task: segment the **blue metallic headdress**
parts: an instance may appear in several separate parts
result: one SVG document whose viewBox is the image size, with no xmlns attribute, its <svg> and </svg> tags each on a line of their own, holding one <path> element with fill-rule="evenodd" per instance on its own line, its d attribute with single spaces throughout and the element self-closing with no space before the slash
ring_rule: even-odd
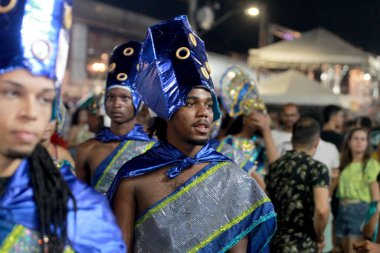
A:
<svg viewBox="0 0 380 253">
<path fill-rule="evenodd" d="M 141 101 L 140 97 L 134 89 L 134 84 L 137 72 L 139 58 L 141 47 L 141 43 L 134 41 L 130 41 L 114 48 L 112 55 L 111 55 L 106 83 L 106 90 L 114 88 L 123 88 L 127 89 L 131 91 L 133 105 L 135 110 L 133 111 L 136 116 Z"/>
<path fill-rule="evenodd" d="M 28 70 L 32 74 L 36 76 L 43 76 L 56 81 L 57 86 L 60 86 L 66 66 L 69 39 L 69 35 L 68 31 L 71 27 L 72 15 L 72 0 L 51 0 L 47 1 L 29 0 L 9 0 L 7 4 L 0 6 L 0 75 L 21 68 Z"/>
<path fill-rule="evenodd" d="M 160 117 L 168 121 L 176 111 L 185 105 L 188 94 L 194 87 L 206 87 L 211 93 L 214 101 L 213 112 L 215 121 L 220 117 L 219 108 L 210 74 L 211 71 L 207 59 L 205 47 L 203 42 L 192 30 L 186 16 L 180 16 L 150 27 L 143 45 L 140 58 L 140 69 L 136 81 L 136 87 L 144 102 Z"/>
<path fill-rule="evenodd" d="M 236 66 L 230 66 L 225 72 L 222 76 L 220 82 L 220 90 L 222 103 L 224 107 L 227 111 L 230 116 L 233 117 L 241 115 L 248 115 L 253 110 L 257 110 L 266 113 L 266 107 L 262 99 L 260 98 L 259 93 L 257 86 L 257 82 L 240 68 Z"/>
</svg>

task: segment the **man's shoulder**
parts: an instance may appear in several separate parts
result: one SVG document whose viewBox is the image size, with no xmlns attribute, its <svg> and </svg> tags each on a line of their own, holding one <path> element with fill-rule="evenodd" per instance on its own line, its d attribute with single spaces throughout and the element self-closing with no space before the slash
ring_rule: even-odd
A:
<svg viewBox="0 0 380 253">
<path fill-rule="evenodd" d="M 90 138 L 92 139 L 87 140 L 79 145 L 78 144 L 77 150 L 79 151 L 84 150 L 86 151 L 97 148 L 98 146 L 103 144 L 103 143 L 99 141 L 94 138 Z"/>
</svg>

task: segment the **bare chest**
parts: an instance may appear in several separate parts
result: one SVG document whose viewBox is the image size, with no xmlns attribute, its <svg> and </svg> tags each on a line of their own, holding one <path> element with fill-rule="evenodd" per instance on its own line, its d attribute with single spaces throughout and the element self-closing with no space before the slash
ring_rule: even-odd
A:
<svg viewBox="0 0 380 253">
<path fill-rule="evenodd" d="M 199 164 L 191 167 L 183 171 L 177 176 L 174 178 L 169 178 L 166 173 L 168 168 L 161 169 L 155 172 L 149 174 L 145 176 L 140 179 L 141 182 L 136 189 L 137 200 L 139 209 L 138 211 L 139 215 L 152 205 L 156 203 L 169 195 L 181 187 L 184 186 L 187 181 L 206 166 L 206 164 Z"/>
</svg>

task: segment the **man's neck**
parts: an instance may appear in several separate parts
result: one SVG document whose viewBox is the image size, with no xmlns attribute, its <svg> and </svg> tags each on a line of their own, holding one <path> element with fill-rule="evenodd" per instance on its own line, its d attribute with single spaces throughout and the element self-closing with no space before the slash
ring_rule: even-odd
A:
<svg viewBox="0 0 380 253">
<path fill-rule="evenodd" d="M 304 153 L 310 156 L 314 156 L 315 152 L 315 149 L 311 149 L 303 147 L 294 147 L 294 150 L 299 153 Z"/>
<path fill-rule="evenodd" d="M 112 122 L 110 128 L 111 132 L 118 136 L 121 136 L 127 134 L 133 129 L 135 125 L 135 121 L 134 120 L 130 120 L 130 121 L 120 124 L 119 124 Z"/>
<path fill-rule="evenodd" d="M 20 159 L 10 159 L 6 157 L 2 156 L 0 156 L 0 177 L 11 177 L 15 172 L 19 166 L 22 160 Z"/>
<path fill-rule="evenodd" d="M 168 140 L 169 145 L 170 144 L 176 148 L 184 154 L 185 156 L 189 157 L 193 157 L 204 147 L 201 145 L 194 145 L 186 143 L 181 142 L 181 143 L 175 140 Z"/>
</svg>

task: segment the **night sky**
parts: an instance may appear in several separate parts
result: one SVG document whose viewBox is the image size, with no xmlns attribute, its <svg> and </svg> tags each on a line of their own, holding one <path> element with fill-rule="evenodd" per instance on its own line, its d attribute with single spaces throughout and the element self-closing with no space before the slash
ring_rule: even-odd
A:
<svg viewBox="0 0 380 253">
<path fill-rule="evenodd" d="M 268 21 L 283 26 L 303 32 L 318 27 L 322 27 L 336 34 L 343 39 L 362 49 L 375 54 L 380 54 L 380 0 L 268 0 L 263 2 L 267 5 Z M 249 48 L 253 48 L 257 47 L 258 35 L 258 21 L 247 16 L 243 14 L 237 14 L 232 16 L 219 26 L 205 34 L 202 38 L 205 42 L 208 50 L 219 53 L 228 54 L 234 53 L 247 54 Z M 187 14 L 188 10 L 188 5 L 186 0 L 140 0 L 136 1 L 118 0 L 100 0 L 103 2 L 141 13 L 161 19 L 167 19 L 182 14 Z M 208 2 L 220 2 L 220 9 L 216 11 L 216 19 L 233 9 L 242 8 L 250 3 L 261 3 L 256 1 L 222 0 L 198 0 L 199 9 Z"/>
</svg>

